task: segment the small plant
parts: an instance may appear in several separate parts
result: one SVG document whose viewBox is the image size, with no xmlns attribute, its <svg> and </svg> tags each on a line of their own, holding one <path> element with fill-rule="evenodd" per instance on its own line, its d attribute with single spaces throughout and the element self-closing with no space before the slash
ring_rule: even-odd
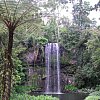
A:
<svg viewBox="0 0 100 100">
<path fill-rule="evenodd" d="M 71 84 L 69 85 L 65 85 L 65 90 L 70 91 L 77 91 L 78 89 L 78 88 Z"/>
<path fill-rule="evenodd" d="M 38 96 L 31 96 L 27 94 L 23 94 L 21 95 L 17 94 L 13 96 L 12 96 L 10 100 L 59 100 L 59 99 L 55 97 L 49 96 L 45 95 L 47 96 L 42 95 Z"/>
</svg>

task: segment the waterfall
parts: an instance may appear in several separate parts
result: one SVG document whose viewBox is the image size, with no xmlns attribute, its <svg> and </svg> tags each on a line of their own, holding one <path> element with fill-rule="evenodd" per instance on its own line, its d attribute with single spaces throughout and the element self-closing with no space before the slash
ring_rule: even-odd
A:
<svg viewBox="0 0 100 100">
<path fill-rule="evenodd" d="M 45 48 L 45 55 L 46 69 L 46 73 L 45 88 L 45 93 L 48 93 L 46 94 L 51 93 L 60 93 L 61 92 L 60 89 L 60 70 L 59 55 L 59 47 L 58 43 L 48 43 Z"/>
</svg>

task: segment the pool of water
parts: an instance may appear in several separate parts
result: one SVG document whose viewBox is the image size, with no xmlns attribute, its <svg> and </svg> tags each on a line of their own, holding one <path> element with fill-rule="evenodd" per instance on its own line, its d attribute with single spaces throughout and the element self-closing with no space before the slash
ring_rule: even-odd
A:
<svg viewBox="0 0 100 100">
<path fill-rule="evenodd" d="M 84 100 L 87 95 L 85 94 L 73 93 L 67 93 L 65 94 L 52 94 L 52 96 L 60 98 L 60 100 Z"/>
<path fill-rule="evenodd" d="M 66 93 L 58 94 L 50 94 L 36 93 L 31 93 L 31 95 L 36 95 L 34 96 L 43 95 L 49 95 L 55 97 L 57 97 L 61 100 L 84 100 L 87 95 L 88 97 L 88 94 L 80 93 L 68 93 L 64 94 Z"/>
</svg>

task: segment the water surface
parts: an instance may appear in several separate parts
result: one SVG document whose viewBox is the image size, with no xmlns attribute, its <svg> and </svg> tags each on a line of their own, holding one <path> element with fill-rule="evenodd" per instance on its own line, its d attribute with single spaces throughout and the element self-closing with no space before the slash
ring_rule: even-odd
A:
<svg viewBox="0 0 100 100">
<path fill-rule="evenodd" d="M 60 98 L 60 100 L 84 100 L 87 95 L 88 94 L 75 93 L 68 93 L 66 94 L 52 94 L 52 96 Z"/>
<path fill-rule="evenodd" d="M 73 93 L 59 94 L 50 94 L 36 93 L 31 93 L 31 95 L 36 95 L 34 96 L 43 95 L 49 95 L 55 97 L 57 97 L 61 100 L 84 100 L 86 96 L 87 98 L 88 94 L 80 93 Z"/>
</svg>

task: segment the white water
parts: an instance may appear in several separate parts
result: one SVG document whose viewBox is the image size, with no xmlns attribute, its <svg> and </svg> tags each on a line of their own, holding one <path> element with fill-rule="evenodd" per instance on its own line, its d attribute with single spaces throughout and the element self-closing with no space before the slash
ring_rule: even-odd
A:
<svg viewBox="0 0 100 100">
<path fill-rule="evenodd" d="M 51 81 L 50 77 L 51 71 L 51 66 L 50 68 L 51 64 L 50 65 L 51 57 L 51 44 L 47 44 L 45 48 L 45 52 L 46 66 L 46 90 L 44 91 L 49 92 L 50 91 L 50 87 Z"/>
<path fill-rule="evenodd" d="M 59 47 L 58 43 L 48 43 L 45 48 L 45 54 L 46 68 L 46 74 L 45 89 L 45 93 L 49 94 L 52 93 L 58 93 L 56 94 L 61 93 L 60 86 L 60 70 L 59 55 Z"/>
</svg>

